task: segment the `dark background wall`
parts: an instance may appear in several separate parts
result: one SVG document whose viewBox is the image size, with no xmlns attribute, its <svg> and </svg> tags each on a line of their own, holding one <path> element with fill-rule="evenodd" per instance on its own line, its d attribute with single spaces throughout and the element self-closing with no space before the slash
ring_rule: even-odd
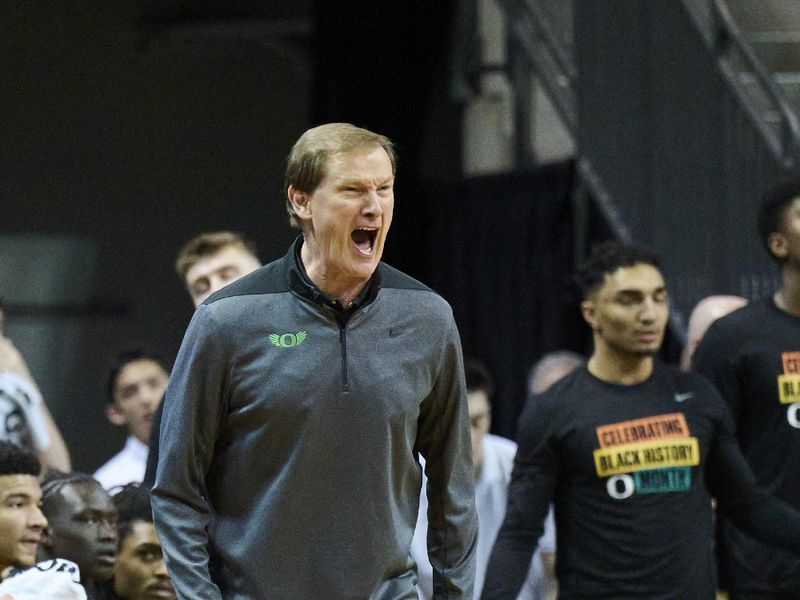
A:
<svg viewBox="0 0 800 600">
<path fill-rule="evenodd" d="M 76 467 L 92 470 L 113 453 L 125 437 L 104 422 L 102 389 L 109 356 L 119 348 L 142 343 L 158 349 L 171 362 L 191 313 L 190 301 L 173 270 L 174 254 L 184 241 L 201 230 L 238 229 L 257 240 L 263 260 L 279 256 L 293 236 L 288 227 L 281 193 L 283 160 L 292 142 L 310 124 L 312 64 L 305 41 L 274 32 L 258 14 L 238 21 L 235 16 L 184 13 L 177 2 L 174 12 L 157 12 L 145 3 L 114 0 L 106 2 L 4 2 L 0 39 L 0 145 L 0 230 L 3 239 L 1 295 L 9 306 L 9 333 L 23 349 L 71 448 Z M 45 260 L 19 265 L 21 239 Z M 310 8 L 302 2 L 289 2 L 298 23 L 309 19 Z M 36 286 L 49 290 L 49 297 L 30 296 Z M 53 234 L 62 234 L 65 243 L 52 248 Z M 57 262 L 56 256 L 72 252 L 73 260 Z M 70 289 L 85 290 L 77 298 Z"/>
</svg>

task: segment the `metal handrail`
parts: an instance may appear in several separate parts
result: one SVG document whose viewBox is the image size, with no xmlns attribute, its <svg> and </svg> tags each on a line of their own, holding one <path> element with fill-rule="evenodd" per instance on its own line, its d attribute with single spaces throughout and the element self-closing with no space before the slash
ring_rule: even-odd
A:
<svg viewBox="0 0 800 600">
<path fill-rule="evenodd" d="M 535 70 L 539 76 L 540 82 L 548 93 L 569 131 L 574 136 L 577 131 L 577 103 L 574 98 L 574 79 L 567 77 L 568 86 L 564 90 L 553 77 L 544 77 L 545 74 L 549 74 L 543 58 L 538 53 L 535 44 L 527 33 L 530 32 L 530 24 L 527 19 L 518 21 L 513 27 L 519 45 L 525 49 L 528 60 L 535 66 Z"/>
<path fill-rule="evenodd" d="M 509 30 L 512 34 L 517 46 L 523 50 L 525 57 L 539 77 L 539 81 L 546 91 L 567 128 L 574 137 L 577 133 L 577 104 L 574 87 L 577 76 L 577 69 L 571 56 L 563 48 L 549 18 L 535 0 L 526 0 L 521 3 L 510 0 L 504 0 L 500 3 L 504 8 L 509 21 Z M 536 42 L 538 38 L 543 44 L 544 54 Z M 547 64 L 549 58 L 551 66 Z"/>
<path fill-rule="evenodd" d="M 571 56 L 562 48 L 556 35 L 553 31 L 553 27 L 550 20 L 540 6 L 535 0 L 526 0 L 525 5 L 528 9 L 529 13 L 533 18 L 529 20 L 541 37 L 546 43 L 548 50 L 551 54 L 560 70 L 566 75 L 570 82 L 574 82 L 577 77 L 577 69 Z"/>
<path fill-rule="evenodd" d="M 746 63 L 747 68 L 751 69 L 764 94 L 775 107 L 781 118 L 782 127 L 781 152 L 781 159 L 788 166 L 795 165 L 800 157 L 800 123 L 795 112 L 787 102 L 769 70 L 766 68 L 740 30 L 733 17 L 725 0 L 712 0 L 714 19 L 717 25 L 716 37 L 717 49 L 722 50 L 726 49 L 732 45 L 740 52 Z M 731 79 L 734 85 L 741 86 L 735 79 Z M 724 59 L 720 54 L 719 59 Z"/>
</svg>

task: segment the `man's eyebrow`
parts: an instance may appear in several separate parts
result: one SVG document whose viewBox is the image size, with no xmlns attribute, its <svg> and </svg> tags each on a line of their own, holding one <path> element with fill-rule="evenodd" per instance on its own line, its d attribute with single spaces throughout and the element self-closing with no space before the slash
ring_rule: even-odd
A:
<svg viewBox="0 0 800 600">
<path fill-rule="evenodd" d="M 156 550 L 161 551 L 162 547 L 159 543 L 151 542 L 145 542 L 136 546 L 136 550 L 145 550 L 149 551 Z"/>
<path fill-rule="evenodd" d="M 665 292 L 668 288 L 665 286 L 660 286 L 652 290 L 644 290 L 637 288 L 626 288 L 618 290 L 614 295 L 644 295 L 650 293 L 656 293 Z"/>
<path fill-rule="evenodd" d="M 337 185 L 362 184 L 365 182 L 374 180 L 373 176 L 366 176 L 362 177 L 343 177 L 337 180 Z M 381 184 L 390 183 L 394 181 L 395 177 L 393 174 L 384 179 L 379 180 Z"/>
<path fill-rule="evenodd" d="M 30 494 L 22 492 L 12 492 L 3 496 L 3 501 L 7 501 L 13 499 L 19 499 L 28 500 L 34 497 Z"/>
</svg>

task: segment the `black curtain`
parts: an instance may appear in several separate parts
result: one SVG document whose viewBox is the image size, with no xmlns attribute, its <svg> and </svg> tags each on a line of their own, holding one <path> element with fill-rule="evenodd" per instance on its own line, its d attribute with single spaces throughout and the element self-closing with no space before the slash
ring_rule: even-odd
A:
<svg viewBox="0 0 800 600">
<path fill-rule="evenodd" d="M 526 375 L 532 364 L 545 352 L 568 348 L 583 353 L 587 350 L 588 332 L 578 312 L 579 301 L 571 282 L 574 269 L 573 162 L 566 162 L 542 167 L 532 172 L 510 173 L 470 179 L 458 183 L 431 185 L 428 196 L 431 222 L 429 283 L 452 304 L 460 332 L 465 355 L 480 359 L 488 365 L 495 381 L 493 432 L 514 438 L 517 417 L 526 399 Z"/>
<path fill-rule="evenodd" d="M 313 123 L 343 121 L 367 128 L 387 136 L 397 144 L 402 168 L 398 185 L 405 179 L 416 179 L 427 127 L 438 127 L 428 119 L 433 95 L 440 92 L 446 75 L 454 10 L 454 0 L 353 0 L 346 2 L 316 0 L 314 4 L 315 29 L 314 44 L 315 79 Z M 457 144 L 453 151 L 461 152 Z"/>
</svg>

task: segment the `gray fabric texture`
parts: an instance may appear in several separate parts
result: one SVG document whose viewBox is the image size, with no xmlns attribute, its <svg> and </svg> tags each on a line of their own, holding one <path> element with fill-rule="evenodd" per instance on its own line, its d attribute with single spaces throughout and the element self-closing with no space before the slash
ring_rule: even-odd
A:
<svg viewBox="0 0 800 600">
<path fill-rule="evenodd" d="M 166 394 L 153 508 L 156 525 L 179 599 L 396 599 L 412 597 L 416 577 L 409 553 L 422 475 L 417 453 L 426 457 L 432 534 L 429 542 L 437 598 L 466 599 L 472 596 L 476 529 L 468 415 L 459 337 L 449 306 L 438 294 L 382 263 L 372 281 L 374 293 L 345 320 L 322 301 L 318 290 L 311 290 L 296 256 L 299 240 L 286 256 L 218 292 L 197 309 L 185 335 Z"/>
</svg>

